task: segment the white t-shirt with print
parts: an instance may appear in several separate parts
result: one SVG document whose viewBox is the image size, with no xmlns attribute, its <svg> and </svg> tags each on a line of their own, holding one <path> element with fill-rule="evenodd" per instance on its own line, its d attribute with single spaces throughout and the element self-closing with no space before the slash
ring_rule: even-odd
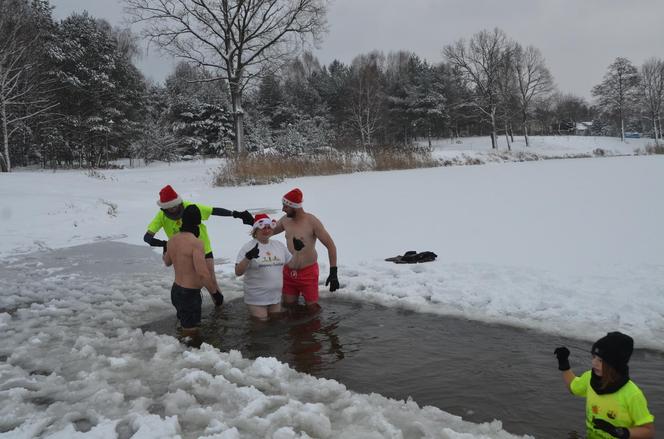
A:
<svg viewBox="0 0 664 439">
<path fill-rule="evenodd" d="M 267 244 L 263 244 L 254 239 L 242 246 L 237 257 L 236 263 L 241 262 L 245 258 L 245 254 L 258 244 L 259 253 L 259 257 L 251 260 L 244 274 L 244 303 L 252 305 L 269 305 L 279 303 L 281 299 L 283 280 L 282 270 L 284 265 L 289 262 L 292 256 L 285 245 L 281 242 L 273 240 L 269 240 Z"/>
</svg>

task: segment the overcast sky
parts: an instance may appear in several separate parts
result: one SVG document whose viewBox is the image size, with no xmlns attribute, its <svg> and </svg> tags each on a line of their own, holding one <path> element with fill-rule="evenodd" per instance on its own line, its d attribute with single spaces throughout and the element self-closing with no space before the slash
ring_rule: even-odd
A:
<svg viewBox="0 0 664 439">
<path fill-rule="evenodd" d="M 328 12 L 329 33 L 325 35 L 320 48 L 314 51 L 321 63 L 327 64 L 336 58 L 348 64 L 354 56 L 376 49 L 384 51 L 409 50 L 433 63 L 442 61 L 442 48 L 461 38 L 468 38 L 480 30 L 498 27 L 524 46 L 533 45 L 541 50 L 560 90 L 573 93 L 589 99 L 592 86 L 600 82 L 609 64 L 618 56 L 626 57 L 639 67 L 648 57 L 664 58 L 664 0 L 332 0 Z M 103 18 L 116 25 L 123 24 L 123 4 L 118 0 L 52 0 L 55 18 L 62 19 L 74 11 L 87 10 L 93 16 Z M 173 62 L 160 55 L 156 48 L 152 48 L 149 54 L 138 62 L 145 75 L 161 82 L 170 72 Z"/>
</svg>

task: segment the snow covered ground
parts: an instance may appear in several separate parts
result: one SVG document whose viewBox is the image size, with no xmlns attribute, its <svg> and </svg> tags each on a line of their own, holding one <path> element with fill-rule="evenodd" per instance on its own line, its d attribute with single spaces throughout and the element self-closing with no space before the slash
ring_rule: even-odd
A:
<svg viewBox="0 0 664 439">
<path fill-rule="evenodd" d="M 432 407 L 350 392 L 340 383 L 300 374 L 274 359 L 245 360 L 238 352 L 219 352 L 205 344 L 200 350 L 187 348 L 174 339 L 132 328 L 173 312 L 168 295 L 172 272 L 159 266 L 159 252 L 137 247 L 135 255 L 119 252 L 109 240 L 141 245 L 146 226 L 155 213 L 157 192 L 170 182 L 184 198 L 215 206 L 279 214 L 281 196 L 294 186 L 303 189 L 305 209 L 319 216 L 335 239 L 339 252 L 340 296 L 428 312 L 532 328 L 591 341 L 611 330 L 623 330 L 634 337 L 637 347 L 664 350 L 664 238 L 664 156 L 631 156 L 451 167 L 296 179 L 269 186 L 214 188 L 210 184 L 214 160 L 89 173 L 82 171 L 23 171 L 0 175 L 0 275 L 4 283 L 0 299 L 0 437 L 135 437 L 284 438 L 327 437 L 511 437 L 498 422 L 476 426 Z M 233 276 L 231 260 L 248 237 L 248 228 L 235 219 L 212 217 L 207 223 L 218 264 L 217 274 L 228 299 L 241 296 L 241 283 Z M 409 250 L 432 250 L 440 256 L 434 263 L 396 266 L 383 260 Z M 576 149 L 573 136 L 566 144 L 554 146 L 560 139 L 533 139 L 533 150 Z M 104 254 L 85 255 L 85 250 L 71 249 L 71 254 L 48 250 L 100 241 Z M 593 150 L 591 138 L 578 138 L 578 151 Z M 439 152 L 458 158 L 470 148 L 450 152 L 443 143 Z M 320 248 L 321 274 L 327 273 L 327 253 Z M 137 266 L 147 255 L 153 255 L 154 265 Z"/>
<path fill-rule="evenodd" d="M 465 137 L 454 139 L 432 139 L 432 145 L 434 149 L 434 156 L 449 164 L 463 164 L 479 161 L 483 163 L 577 157 L 636 155 L 644 153 L 648 145 L 654 145 L 654 139 L 647 138 L 633 139 L 626 139 L 623 143 L 619 138 L 592 136 L 533 136 L 529 138 L 530 144 L 527 148 L 523 135 L 510 140 L 511 152 L 507 151 L 507 141 L 504 135 L 498 137 L 498 147 L 495 151 L 491 149 L 491 142 L 489 137 Z M 417 143 L 421 145 L 428 145 L 428 140 L 420 139 Z"/>
</svg>

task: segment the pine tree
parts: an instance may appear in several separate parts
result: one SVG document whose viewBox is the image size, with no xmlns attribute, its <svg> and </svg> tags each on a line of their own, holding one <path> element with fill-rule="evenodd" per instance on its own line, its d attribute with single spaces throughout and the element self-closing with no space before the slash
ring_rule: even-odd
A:
<svg viewBox="0 0 664 439">
<path fill-rule="evenodd" d="M 99 166 L 128 148 L 137 132 L 142 112 L 145 89 L 142 76 L 133 64 L 131 58 L 134 51 L 129 44 L 120 44 L 119 38 L 120 32 L 113 30 L 107 22 L 95 19 L 86 13 L 69 16 L 59 25 L 59 44 L 51 55 L 55 66 L 54 74 L 60 84 L 58 95 L 61 107 L 63 135 L 80 165 Z"/>
<path fill-rule="evenodd" d="M 168 115 L 166 123 L 168 131 L 176 138 L 180 146 L 179 150 L 182 154 L 191 155 L 209 155 L 220 156 L 228 153 L 234 138 L 233 121 L 223 89 L 219 84 L 209 80 L 213 77 L 206 69 L 179 62 L 173 74 L 166 79 L 166 91 L 168 102 Z"/>
</svg>

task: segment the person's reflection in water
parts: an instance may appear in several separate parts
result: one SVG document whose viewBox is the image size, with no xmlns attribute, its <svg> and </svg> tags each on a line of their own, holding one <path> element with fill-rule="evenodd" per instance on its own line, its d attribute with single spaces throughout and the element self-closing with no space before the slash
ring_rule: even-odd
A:
<svg viewBox="0 0 664 439">
<path fill-rule="evenodd" d="M 322 345 L 316 332 L 321 329 L 321 322 L 318 316 L 307 322 L 294 326 L 289 330 L 289 334 L 291 342 L 290 353 L 292 356 L 292 364 L 296 370 L 306 373 L 311 373 L 321 370 L 322 360 L 320 353 Z"/>
<path fill-rule="evenodd" d="M 320 307 L 313 311 L 304 305 L 291 309 L 290 317 L 295 324 L 288 330 L 288 336 L 291 342 L 289 363 L 297 370 L 301 372 L 313 374 L 344 358 L 343 346 L 335 332 L 337 325 L 337 321 L 323 327 L 320 314 Z M 329 349 L 323 350 L 325 340 L 329 343 Z M 296 322 L 302 320 L 301 324 Z"/>
<path fill-rule="evenodd" d="M 318 309 L 313 312 L 303 304 L 296 307 L 280 320 L 273 319 L 267 320 L 253 319 L 242 305 L 241 301 L 229 301 L 223 309 L 216 309 L 203 320 L 198 337 L 178 337 L 183 344 L 193 348 L 199 348 L 203 342 L 210 344 L 223 351 L 234 349 L 239 350 L 246 358 L 274 357 L 288 364 L 297 371 L 320 376 L 322 371 L 330 368 L 346 356 L 338 333 L 339 321 Z"/>
</svg>

